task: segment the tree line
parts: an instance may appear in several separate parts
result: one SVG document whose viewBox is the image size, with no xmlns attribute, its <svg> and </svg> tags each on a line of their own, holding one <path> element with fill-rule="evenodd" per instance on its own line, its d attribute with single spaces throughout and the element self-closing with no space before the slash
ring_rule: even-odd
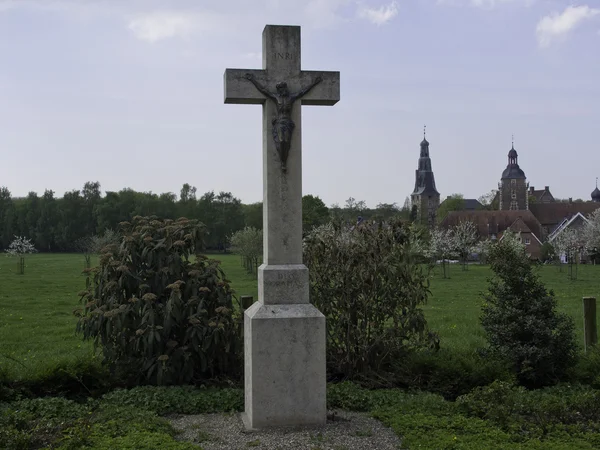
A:
<svg viewBox="0 0 600 450">
<path fill-rule="evenodd" d="M 42 195 L 32 191 L 25 197 L 14 198 L 7 187 L 0 187 L 0 250 L 6 250 L 17 235 L 30 239 L 39 252 L 66 252 L 78 250 L 77 243 L 81 238 L 104 234 L 105 230 L 117 230 L 121 222 L 129 221 L 136 216 L 155 216 L 165 219 L 184 217 L 201 221 L 206 227 L 205 245 L 208 250 L 225 250 L 233 233 L 246 227 L 262 230 L 262 202 L 244 204 L 230 192 L 219 192 L 209 191 L 198 197 L 196 188 L 187 183 L 183 184 L 179 196 L 171 192 L 164 193 L 140 192 L 127 188 L 117 191 L 108 191 L 102 194 L 100 182 L 86 182 L 81 190 L 75 189 L 67 192 L 61 197 L 56 196 L 54 191 L 46 189 Z M 328 208 L 318 196 L 306 195 L 302 198 L 303 212 L 303 227 L 306 232 L 331 220 L 356 221 L 358 217 L 383 220 L 393 217 L 409 218 L 408 199 L 402 208 L 394 204 L 380 204 L 375 208 L 367 208 L 366 203 L 350 197 L 342 207 L 336 204 Z"/>
</svg>

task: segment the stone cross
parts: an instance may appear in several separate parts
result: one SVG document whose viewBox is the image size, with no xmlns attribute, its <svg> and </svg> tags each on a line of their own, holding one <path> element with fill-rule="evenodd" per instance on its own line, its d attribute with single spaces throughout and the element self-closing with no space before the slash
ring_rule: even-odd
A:
<svg viewBox="0 0 600 450">
<path fill-rule="evenodd" d="M 301 71 L 301 50 L 300 27 L 267 25 L 263 32 L 263 70 L 227 69 L 224 75 L 225 103 L 258 104 L 263 105 L 263 220 L 264 246 L 263 263 L 258 272 L 258 302 L 245 311 L 244 325 L 245 377 L 245 406 L 244 423 L 250 429 L 286 425 L 318 425 L 326 422 L 325 391 L 325 318 L 309 301 L 308 269 L 302 264 L 302 186 L 301 105 L 334 105 L 340 98 L 339 72 Z"/>
</svg>

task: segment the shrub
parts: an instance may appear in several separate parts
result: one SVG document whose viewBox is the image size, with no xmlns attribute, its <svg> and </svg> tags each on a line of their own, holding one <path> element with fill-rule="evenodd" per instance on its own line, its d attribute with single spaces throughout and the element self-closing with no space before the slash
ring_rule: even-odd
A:
<svg viewBox="0 0 600 450">
<path fill-rule="evenodd" d="M 304 260 L 310 271 L 310 293 L 312 301 L 327 318 L 327 357 L 330 373 L 349 378 L 363 377 L 371 373 L 382 375 L 391 374 L 393 362 L 415 348 L 438 345 L 437 335 L 428 331 L 423 311 L 418 307 L 426 302 L 429 292 L 428 269 L 415 262 L 414 241 L 414 230 L 400 222 L 384 223 L 364 222 L 354 227 L 329 224 L 317 228 L 305 238 Z"/>
<path fill-rule="evenodd" d="M 534 272 L 522 246 L 513 245 L 503 240 L 492 246 L 490 253 L 490 261 L 495 277 L 489 281 L 488 292 L 484 295 L 485 299 L 481 320 L 492 352 L 510 361 L 519 382 L 528 387 L 537 387 L 555 383 L 563 377 L 566 371 L 576 361 L 576 346 L 574 336 L 574 325 L 570 316 L 556 312 L 557 303 L 552 290 L 548 291 Z"/>
<path fill-rule="evenodd" d="M 427 391 L 438 394 L 449 400 L 455 400 L 458 396 L 468 393 L 475 387 L 488 385 L 496 380 L 514 381 L 514 376 L 506 363 L 502 360 L 491 358 L 484 358 L 474 352 L 461 352 L 451 349 L 443 348 L 436 352 L 428 351 L 415 352 L 396 362 L 395 367 L 395 382 L 397 386 L 412 389 Z"/>
<path fill-rule="evenodd" d="M 114 375 L 127 376 L 128 382 L 159 384 L 185 383 L 204 378 L 222 375 L 237 375 L 240 365 L 240 337 L 237 324 L 233 317 L 232 290 L 218 262 L 196 254 L 194 263 L 190 259 L 201 247 L 204 227 L 196 221 L 181 219 L 176 221 L 137 217 L 130 223 L 122 223 L 121 244 L 106 247 L 100 257 L 100 266 L 86 271 L 94 278 L 90 288 L 81 293 L 84 307 L 76 312 L 80 317 L 76 330 L 102 348 L 104 360 Z"/>
<path fill-rule="evenodd" d="M 577 364 L 569 370 L 569 380 L 574 382 L 587 384 L 596 389 L 600 389 L 600 346 L 596 345 L 589 348 L 586 353 L 581 353 L 577 359 Z"/>
</svg>

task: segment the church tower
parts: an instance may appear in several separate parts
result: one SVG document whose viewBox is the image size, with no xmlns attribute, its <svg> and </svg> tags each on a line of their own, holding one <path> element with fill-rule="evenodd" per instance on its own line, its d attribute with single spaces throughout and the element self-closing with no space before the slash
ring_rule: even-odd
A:
<svg viewBox="0 0 600 450">
<path fill-rule="evenodd" d="M 436 215 L 440 202 L 440 194 L 436 189 L 434 176 L 429 151 L 429 143 L 426 139 L 424 130 L 424 138 L 420 145 L 420 156 L 415 176 L 415 187 L 411 197 L 412 206 L 416 205 L 417 211 L 417 222 L 430 228 L 434 228 L 436 221 Z"/>
<path fill-rule="evenodd" d="M 512 147 L 508 154 L 508 164 L 502 175 L 499 185 L 499 210 L 529 210 L 528 185 L 524 171 L 518 166 L 518 155 L 514 147 L 514 140 Z"/>
</svg>

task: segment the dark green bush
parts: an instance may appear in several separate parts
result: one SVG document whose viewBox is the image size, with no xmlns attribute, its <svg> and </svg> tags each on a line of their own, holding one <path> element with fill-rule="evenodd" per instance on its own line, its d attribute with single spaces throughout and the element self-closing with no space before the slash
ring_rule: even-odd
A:
<svg viewBox="0 0 600 450">
<path fill-rule="evenodd" d="M 470 393 L 457 399 L 457 406 L 466 414 L 490 421 L 504 430 L 529 438 L 542 438 L 549 433 L 558 434 L 562 432 L 579 433 L 600 433 L 600 391 L 577 385 L 561 385 L 540 390 L 528 391 L 523 387 L 503 382 L 494 382 L 489 386 L 477 388 Z"/>
<path fill-rule="evenodd" d="M 310 293 L 312 302 L 327 317 L 327 359 L 330 374 L 343 378 L 379 380 L 385 383 L 393 371 L 393 362 L 403 357 L 412 350 L 425 347 L 437 347 L 439 341 L 436 334 L 429 332 L 423 312 L 420 306 L 426 302 L 429 291 L 428 269 L 415 261 L 417 235 L 414 230 L 401 222 L 382 223 L 364 222 L 354 228 L 332 224 L 318 227 L 305 238 L 304 260 L 310 271 Z"/>
<path fill-rule="evenodd" d="M 484 296 L 486 302 L 481 319 L 492 353 L 510 361 L 519 383 L 530 388 L 554 384 L 564 377 L 566 372 L 576 361 L 576 349 L 573 320 L 567 315 L 556 312 L 557 303 L 552 290 L 548 291 L 534 272 L 522 246 L 512 245 L 509 237 L 491 247 L 489 258 L 495 277 L 489 281 L 488 291 Z"/>
<path fill-rule="evenodd" d="M 514 377 L 508 364 L 502 360 L 491 358 L 484 358 L 474 352 L 462 353 L 455 350 L 443 348 L 436 352 L 429 351 L 413 352 L 395 363 L 395 381 L 397 386 L 406 388 L 426 391 L 442 395 L 445 399 L 452 400 L 471 391 L 475 387 L 488 385 L 496 380 L 514 381 Z"/>
<path fill-rule="evenodd" d="M 568 379 L 573 382 L 586 384 L 592 386 L 593 388 L 600 389 L 600 346 L 596 345 L 591 347 L 584 353 L 582 352 L 577 359 L 577 364 L 568 371 Z"/>
<path fill-rule="evenodd" d="M 78 311 L 80 317 L 76 330 L 102 348 L 104 360 L 113 375 L 126 378 L 130 383 L 179 384 L 217 376 L 239 376 L 241 340 L 233 315 L 232 290 L 218 262 L 199 255 L 205 228 L 196 221 L 183 219 L 175 221 L 138 217 L 131 222 L 121 223 L 121 246 L 111 245 L 106 247 L 100 256 L 100 266 L 87 271 L 93 279 L 90 289 L 82 292 L 83 309 Z"/>
</svg>

